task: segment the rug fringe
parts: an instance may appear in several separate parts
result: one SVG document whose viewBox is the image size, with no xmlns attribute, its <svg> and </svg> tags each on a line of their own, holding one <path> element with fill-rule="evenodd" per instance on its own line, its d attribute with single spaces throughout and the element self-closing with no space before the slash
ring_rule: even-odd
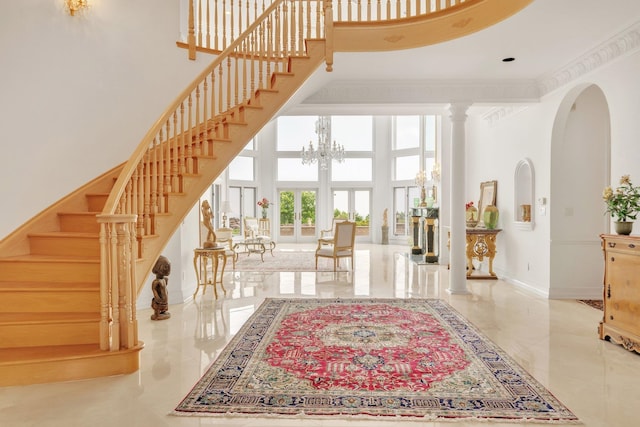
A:
<svg viewBox="0 0 640 427">
<path fill-rule="evenodd" d="M 339 414 L 341 413 L 323 415 L 307 414 L 303 412 L 298 414 L 272 414 L 262 413 L 258 416 L 255 414 L 230 412 L 226 413 L 192 412 L 185 412 L 174 410 L 166 414 L 169 416 L 231 419 L 235 420 L 242 419 L 247 419 L 256 420 L 263 419 L 267 420 L 280 419 L 290 419 L 327 420 L 327 418 L 342 420 L 397 421 L 418 423 L 431 422 L 445 422 L 450 423 L 465 422 L 501 424 L 510 423 L 515 423 L 565 425 L 585 425 L 581 420 L 548 420 L 536 418 L 491 418 L 470 416 L 466 417 L 428 416 L 391 415 L 385 416 L 381 415 L 353 414 Z"/>
</svg>

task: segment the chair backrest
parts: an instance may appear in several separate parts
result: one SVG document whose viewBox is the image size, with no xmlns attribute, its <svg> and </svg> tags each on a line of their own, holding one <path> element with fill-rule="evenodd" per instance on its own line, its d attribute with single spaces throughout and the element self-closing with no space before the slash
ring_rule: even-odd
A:
<svg viewBox="0 0 640 427">
<path fill-rule="evenodd" d="M 353 249 L 355 238 L 355 234 L 356 226 L 355 222 L 344 221 L 340 222 L 336 222 L 335 227 L 334 248 L 334 252 L 343 251 L 349 249 Z"/>
<path fill-rule="evenodd" d="M 230 228 L 219 228 L 215 230 L 216 237 L 216 241 L 224 246 L 225 245 L 227 245 L 229 249 L 231 249 L 233 245 L 233 230 Z"/>
<path fill-rule="evenodd" d="M 335 234 L 336 228 L 336 224 L 348 221 L 348 220 L 344 218 L 339 218 L 337 217 L 332 219 L 332 226 L 331 231 L 332 229 L 332 234 Z"/>
<path fill-rule="evenodd" d="M 244 226 L 244 237 L 247 238 L 252 238 L 258 235 L 259 226 L 258 223 L 258 219 L 254 217 L 245 217 L 243 218 Z"/>
</svg>

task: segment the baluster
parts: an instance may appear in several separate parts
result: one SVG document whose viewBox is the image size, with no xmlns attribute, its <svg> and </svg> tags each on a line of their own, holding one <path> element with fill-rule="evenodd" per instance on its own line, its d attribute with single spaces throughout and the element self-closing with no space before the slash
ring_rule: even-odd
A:
<svg viewBox="0 0 640 427">
<path fill-rule="evenodd" d="M 252 54 L 251 55 L 252 50 L 251 41 L 254 37 L 253 31 L 244 42 L 245 48 L 242 64 L 243 64 L 243 76 L 242 93 L 241 98 L 243 103 L 247 98 L 247 92 L 248 76 L 249 72 L 248 70 L 248 66 L 251 66 Z"/>
<path fill-rule="evenodd" d="M 197 30 L 198 36 L 198 46 L 202 46 L 202 0 L 198 0 L 198 32 Z"/>
<path fill-rule="evenodd" d="M 193 146 L 192 142 L 190 138 L 190 132 L 185 129 L 185 125 L 190 130 L 191 126 L 190 124 L 185 122 L 185 111 L 184 100 L 181 104 L 181 115 L 180 120 L 181 128 L 180 132 L 181 136 L 181 144 L 183 148 L 183 153 L 185 157 L 185 162 L 184 167 L 185 169 L 180 172 L 183 174 L 193 174 L 193 168 L 194 164 L 193 159 Z M 187 99 L 190 104 L 191 95 L 189 95 Z M 190 108 L 189 104 L 187 108 Z"/>
<path fill-rule="evenodd" d="M 188 35 L 187 39 L 188 45 L 188 58 L 191 60 L 195 60 L 196 54 L 195 28 L 194 15 L 194 0 L 189 0 L 189 7 L 188 30 Z"/>
<path fill-rule="evenodd" d="M 177 126 L 177 122 L 178 118 L 177 111 L 173 111 L 173 117 L 172 136 L 170 139 L 169 149 L 169 153 L 171 157 L 171 192 L 179 192 L 181 191 L 179 175 L 180 167 L 181 149 L 178 143 Z"/>
<path fill-rule="evenodd" d="M 215 70 L 212 69 L 210 76 L 211 81 L 210 88 L 210 115 L 212 118 L 216 115 L 215 108 L 216 103 L 215 100 L 216 93 L 215 92 Z M 206 98 L 205 97 L 205 102 L 207 102 Z"/>
<path fill-rule="evenodd" d="M 157 189 L 158 193 L 158 197 L 157 201 L 158 205 L 158 212 L 163 213 L 165 212 L 164 207 L 164 195 L 165 191 L 164 170 L 164 151 L 163 147 L 164 137 L 162 127 L 159 132 L 158 145 L 158 185 Z"/>
<path fill-rule="evenodd" d="M 222 64 L 219 64 L 218 67 L 218 87 L 219 85 L 217 97 L 218 99 L 218 110 L 214 113 L 212 110 L 212 117 L 216 115 L 219 112 L 223 111 L 223 96 L 224 92 L 223 83 L 223 71 Z"/>
<path fill-rule="evenodd" d="M 206 47 L 209 48 L 211 47 L 211 33 L 210 12 L 210 0 L 206 0 Z"/>
<path fill-rule="evenodd" d="M 151 195 L 152 191 L 151 186 L 151 180 L 152 176 L 151 173 L 152 169 L 151 160 L 150 149 L 148 148 L 145 153 L 144 158 L 145 167 L 144 168 L 144 210 L 143 208 L 144 216 L 144 224 L 143 222 L 144 231 L 139 237 L 145 236 L 151 234 L 150 222 L 151 208 Z"/>
<path fill-rule="evenodd" d="M 214 49 L 217 50 L 223 50 L 219 45 L 220 22 L 219 15 L 219 9 L 218 0 L 215 0 L 214 5 L 214 26 L 215 30 L 214 35 Z"/>
<path fill-rule="evenodd" d="M 223 1 L 222 16 L 222 22 L 223 26 L 222 33 L 223 40 L 222 42 L 222 46 L 220 50 L 224 50 L 226 48 L 227 44 L 227 37 L 226 35 L 227 33 L 226 29 L 227 17 L 226 11 L 227 7 L 226 0 L 221 0 Z"/>
<path fill-rule="evenodd" d="M 244 29 L 242 24 L 242 11 L 243 7 L 242 4 L 242 0 L 238 0 L 238 8 L 237 6 L 238 14 L 238 38 L 243 32 L 244 34 Z"/>
<path fill-rule="evenodd" d="M 290 39 L 289 44 L 289 49 L 285 56 L 293 56 L 297 50 L 296 45 L 296 3 L 291 1 L 289 9 L 289 35 Z"/>
<path fill-rule="evenodd" d="M 230 0 L 229 9 L 229 22 L 230 30 L 229 34 L 230 34 L 229 44 L 233 42 L 236 38 L 235 29 L 235 12 L 234 1 Z M 228 44 L 225 44 L 225 48 L 228 47 Z"/>
<path fill-rule="evenodd" d="M 159 212 L 158 207 L 158 202 L 159 170 L 159 155 L 158 151 L 157 136 L 153 141 L 153 155 L 152 159 L 151 194 L 151 212 L 155 219 L 155 214 Z"/>
</svg>

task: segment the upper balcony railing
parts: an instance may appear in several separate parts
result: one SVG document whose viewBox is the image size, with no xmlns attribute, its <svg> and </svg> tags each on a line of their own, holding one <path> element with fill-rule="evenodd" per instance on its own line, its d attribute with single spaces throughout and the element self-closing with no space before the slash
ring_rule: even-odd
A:
<svg viewBox="0 0 640 427">
<path fill-rule="evenodd" d="M 321 30 L 317 25 L 326 3 L 332 3 L 333 21 L 337 23 L 376 23 L 403 20 L 437 13 L 460 7 L 464 3 L 474 3 L 476 0 L 287 0 L 291 9 L 301 16 L 307 16 L 308 21 L 317 29 L 318 35 Z M 253 21 L 269 7 L 273 0 L 188 0 L 193 7 L 193 14 L 188 25 L 191 42 L 178 44 L 188 47 L 193 54 L 189 56 L 194 58 L 196 49 L 214 52 L 219 52 L 223 50 L 249 27 Z"/>
</svg>

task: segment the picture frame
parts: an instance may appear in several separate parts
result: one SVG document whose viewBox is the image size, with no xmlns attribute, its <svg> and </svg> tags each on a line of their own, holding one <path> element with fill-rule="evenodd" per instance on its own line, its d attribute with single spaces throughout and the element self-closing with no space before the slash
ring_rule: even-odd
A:
<svg viewBox="0 0 640 427">
<path fill-rule="evenodd" d="M 496 206 L 497 196 L 497 180 L 490 181 L 485 181 L 480 184 L 480 197 L 478 205 L 478 210 L 480 221 L 482 226 L 485 226 L 482 220 L 483 216 L 484 210 L 488 205 L 492 205 Z"/>
</svg>

